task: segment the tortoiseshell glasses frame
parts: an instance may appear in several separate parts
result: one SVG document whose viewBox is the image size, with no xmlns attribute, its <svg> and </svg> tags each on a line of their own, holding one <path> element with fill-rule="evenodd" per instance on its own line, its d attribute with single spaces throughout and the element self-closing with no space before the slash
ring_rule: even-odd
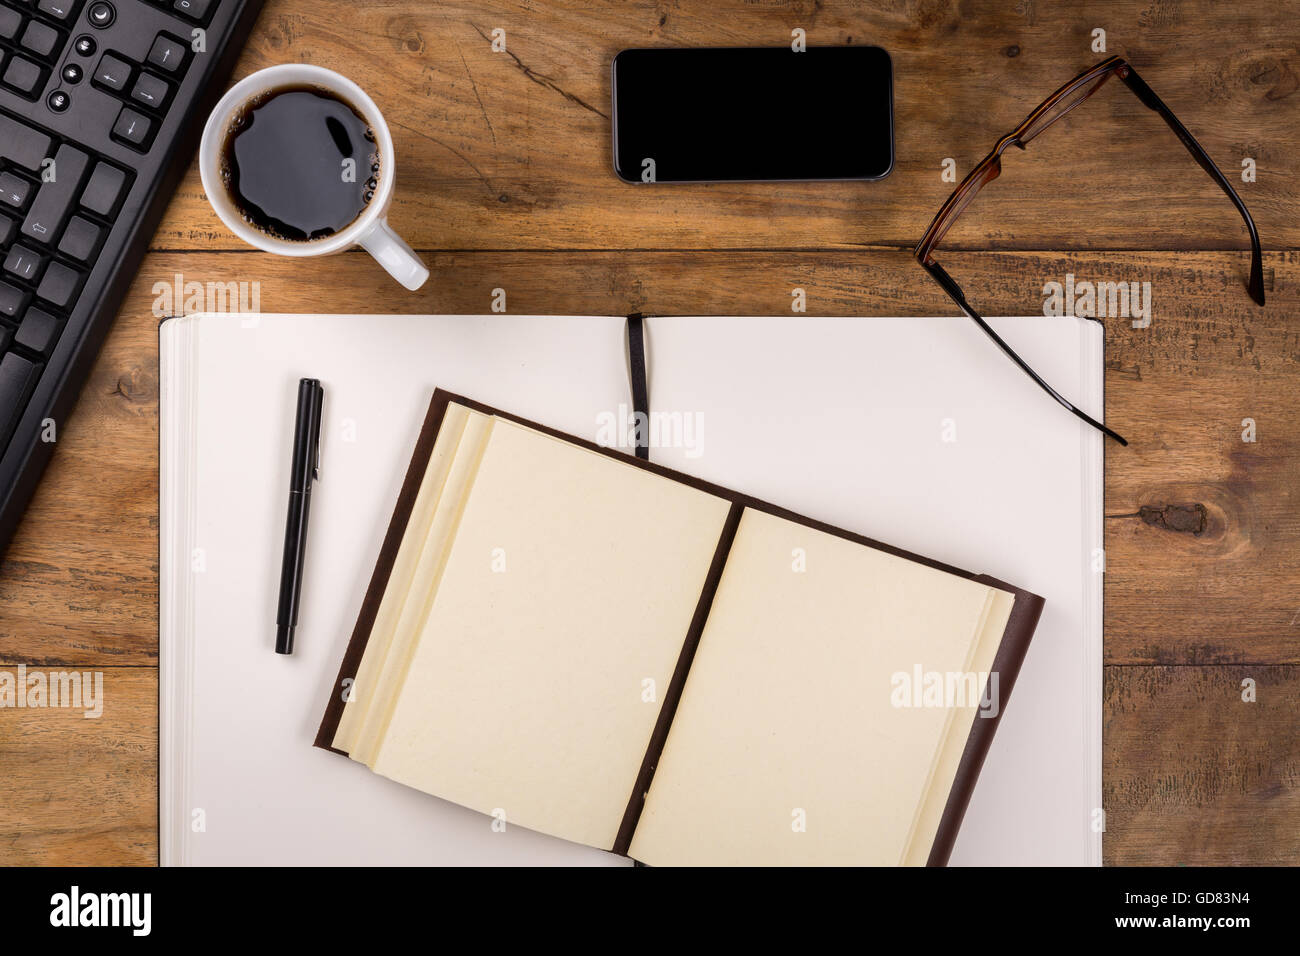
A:
<svg viewBox="0 0 1300 956">
<path fill-rule="evenodd" d="M 1112 76 L 1118 76 L 1147 107 L 1157 112 L 1204 170 L 1210 175 L 1232 202 L 1244 220 L 1250 234 L 1252 257 L 1248 286 L 1250 297 L 1261 306 L 1265 304 L 1261 249 L 1256 227 L 1244 203 L 1206 152 L 1169 109 L 1123 58 L 1114 55 L 1083 72 L 1057 90 L 1032 112 L 1015 130 L 998 140 L 994 148 L 964 179 L 943 204 L 914 250 L 916 259 L 967 315 L 997 344 L 999 348 L 1045 391 L 1073 414 L 1123 445 L 1128 444 L 1119 434 L 1082 412 L 1045 381 L 1000 337 L 968 302 L 959 286 L 935 260 L 934 249 L 982 187 L 1001 175 L 1001 155 L 1012 145 L 1023 150 L 1030 141 L 1091 97 Z"/>
</svg>

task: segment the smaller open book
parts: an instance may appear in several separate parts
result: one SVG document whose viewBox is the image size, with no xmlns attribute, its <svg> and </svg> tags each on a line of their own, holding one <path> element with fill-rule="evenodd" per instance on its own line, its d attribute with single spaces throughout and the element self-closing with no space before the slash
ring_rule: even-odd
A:
<svg viewBox="0 0 1300 956">
<path fill-rule="evenodd" d="M 946 566 L 529 422 L 440 390 L 434 396 L 315 745 L 352 757 L 388 778 L 503 820 L 653 864 L 944 864 L 1042 608 L 1043 599 L 999 581 Z"/>
</svg>

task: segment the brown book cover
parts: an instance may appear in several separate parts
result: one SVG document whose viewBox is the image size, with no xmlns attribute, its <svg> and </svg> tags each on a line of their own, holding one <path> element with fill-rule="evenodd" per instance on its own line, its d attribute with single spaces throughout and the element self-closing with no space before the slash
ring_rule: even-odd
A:
<svg viewBox="0 0 1300 956">
<path fill-rule="evenodd" d="M 974 718 L 926 865 L 943 867 L 947 862 L 976 781 L 1009 698 L 1044 605 L 1041 597 L 986 575 L 974 574 L 827 524 L 616 450 L 590 442 L 440 389 L 434 393 L 356 622 L 313 745 L 345 755 L 331 746 L 345 706 L 339 688 L 357 672 L 447 408 L 453 403 L 527 427 L 732 502 L 731 507 L 623 818 L 612 852 L 626 856 L 660 752 L 663 748 L 742 513 L 746 508 L 761 512 L 1014 594 L 1014 604 L 994 659 L 992 672 L 998 674 L 1000 705 L 996 715 Z"/>
</svg>

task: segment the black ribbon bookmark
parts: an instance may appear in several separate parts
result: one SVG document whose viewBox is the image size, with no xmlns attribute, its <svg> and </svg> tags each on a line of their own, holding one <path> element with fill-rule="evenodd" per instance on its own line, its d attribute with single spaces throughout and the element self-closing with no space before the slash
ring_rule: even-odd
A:
<svg viewBox="0 0 1300 956">
<path fill-rule="evenodd" d="M 638 312 L 627 315 L 627 347 L 629 372 L 633 409 L 636 416 L 635 422 L 645 422 L 645 427 L 636 429 L 636 456 L 644 460 L 649 460 L 649 406 L 645 355 L 643 314 Z"/>
</svg>

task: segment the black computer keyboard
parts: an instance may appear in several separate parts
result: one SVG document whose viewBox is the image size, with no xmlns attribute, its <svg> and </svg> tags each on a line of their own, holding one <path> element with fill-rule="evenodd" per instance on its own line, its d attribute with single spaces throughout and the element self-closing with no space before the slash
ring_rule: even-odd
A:
<svg viewBox="0 0 1300 956">
<path fill-rule="evenodd" d="M 6 547 L 56 443 L 59 428 L 70 409 L 197 141 L 263 2 L 257 0 L 0 0 L 0 552 Z"/>
</svg>

